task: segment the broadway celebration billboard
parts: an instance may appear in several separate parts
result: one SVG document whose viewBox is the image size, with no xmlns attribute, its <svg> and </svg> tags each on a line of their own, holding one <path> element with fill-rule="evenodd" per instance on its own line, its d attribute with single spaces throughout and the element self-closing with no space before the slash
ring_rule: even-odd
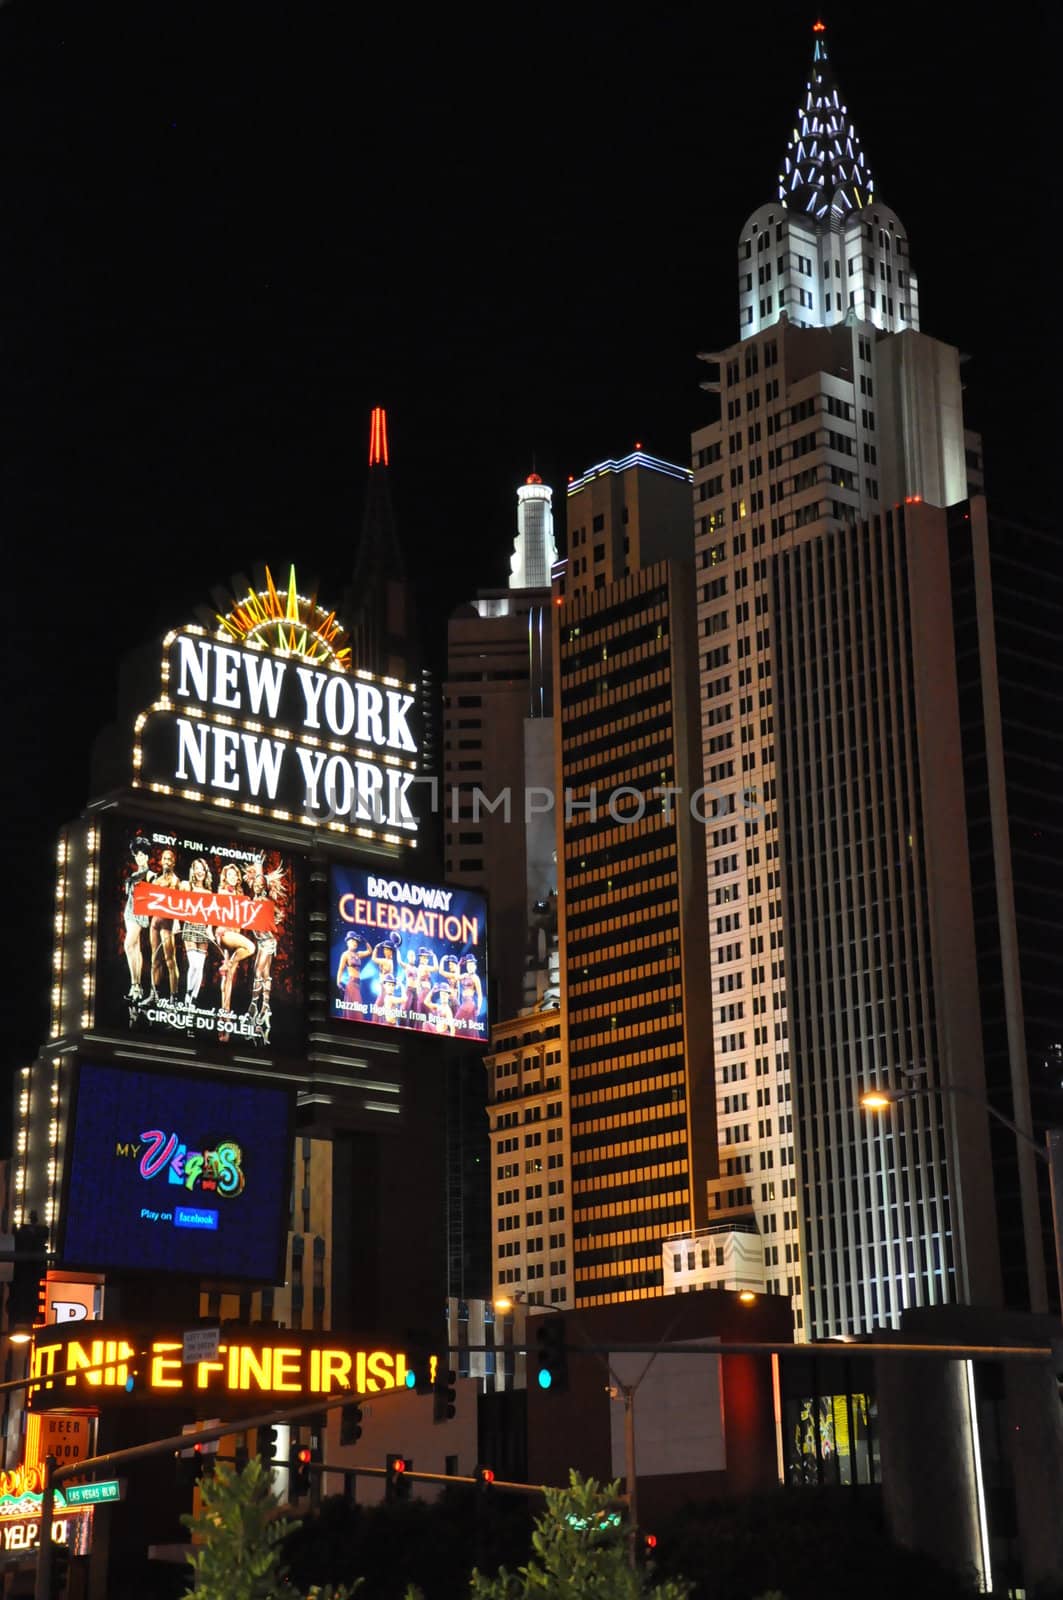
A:
<svg viewBox="0 0 1063 1600">
<path fill-rule="evenodd" d="M 100 1026 L 158 1035 L 177 1033 L 210 1045 L 299 1048 L 303 995 L 300 926 L 302 883 L 301 863 L 287 851 L 193 827 L 111 818 L 105 819 L 100 884 L 97 1015 Z"/>
<path fill-rule="evenodd" d="M 483 1041 L 488 1038 L 486 932 L 486 903 L 483 896 L 470 890 L 429 885 L 335 862 L 330 869 L 330 945 L 332 992 L 330 1012 L 337 1019 Z"/>
</svg>

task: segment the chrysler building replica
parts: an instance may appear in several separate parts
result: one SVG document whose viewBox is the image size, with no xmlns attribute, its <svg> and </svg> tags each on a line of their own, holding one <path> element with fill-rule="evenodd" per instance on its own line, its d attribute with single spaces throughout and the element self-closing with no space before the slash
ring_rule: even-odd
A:
<svg viewBox="0 0 1063 1600">
<path fill-rule="evenodd" d="M 817 21 L 809 74 L 781 164 L 776 198 L 756 207 L 738 235 L 738 341 L 704 357 L 721 414 L 692 438 L 711 967 L 720 1178 L 710 1184 L 708 1234 L 664 1242 L 666 1289 L 715 1284 L 789 1294 L 798 1337 L 824 1338 L 897 1324 L 906 1307 L 1002 1302 L 997 1146 L 991 1155 L 978 943 L 968 843 L 949 540 L 956 517 L 984 527 L 980 441 L 964 427 L 959 351 L 923 333 L 909 241 L 898 214 L 882 201 Z M 1030 1302 L 1038 1303 L 1034 1154 L 1010 1143 L 1010 1192 L 1021 1193 Z M 1005 1066 L 1004 1113 L 1025 1127 L 1030 1103 L 1021 1068 Z M 877 1121 L 860 1106 L 860 1094 L 881 1084 L 909 1093 Z M 1001 948 L 1008 948 L 1009 902 L 996 908 Z"/>
</svg>

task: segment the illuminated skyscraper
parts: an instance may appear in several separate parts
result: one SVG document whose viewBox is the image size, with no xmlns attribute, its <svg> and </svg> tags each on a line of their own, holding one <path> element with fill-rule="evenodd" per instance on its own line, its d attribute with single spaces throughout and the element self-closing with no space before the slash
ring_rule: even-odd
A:
<svg viewBox="0 0 1063 1600">
<path fill-rule="evenodd" d="M 513 1025 L 518 1038 L 533 1028 L 537 1038 L 552 1029 L 549 1080 L 560 1073 L 555 840 L 550 794 L 553 778 L 553 720 L 550 571 L 555 555 L 550 489 L 533 473 L 517 492 L 517 527 L 508 589 L 483 590 L 449 617 L 447 674 L 444 686 L 443 813 L 447 883 L 484 890 L 489 906 L 490 1001 L 495 1033 L 508 1034 L 507 1021 L 534 1006 L 540 1013 L 534 1023 Z M 453 1114 L 447 1164 L 448 1285 L 450 1294 L 463 1301 L 490 1295 L 493 1288 L 525 1292 L 525 1241 L 512 1235 L 517 1213 L 501 1209 L 548 1181 L 539 1176 L 503 1187 L 496 1179 L 500 1169 L 521 1165 L 512 1154 L 523 1136 L 497 1133 L 500 1118 L 484 1109 L 493 1096 L 494 1071 L 477 1048 L 452 1065 L 447 1082 Z M 547 1234 L 532 1221 L 531 1241 L 543 1249 Z M 496 1233 L 505 1230 L 506 1255 L 500 1266 Z M 518 1114 L 509 1107 L 500 1115 L 503 1126 Z M 525 1215 L 543 1220 L 543 1209 L 534 1205 Z"/>
<path fill-rule="evenodd" d="M 555 556 L 550 489 L 534 473 L 517 491 L 517 529 L 507 589 L 483 590 L 453 613 L 448 623 L 448 660 L 444 696 L 444 819 L 447 881 L 483 890 L 488 897 L 492 946 L 493 1017 L 501 1021 L 557 993 L 556 888 L 555 842 L 552 809 L 547 803 L 553 776 L 550 570 Z"/>
<path fill-rule="evenodd" d="M 708 356 L 721 418 L 693 435 L 702 732 L 706 780 L 715 789 L 717 813 L 707 833 L 721 1175 L 712 1195 L 712 1216 L 756 1225 L 762 1237 L 766 1288 L 791 1293 L 798 1329 L 819 1338 L 896 1322 L 905 1306 L 965 1301 L 999 1303 L 1002 1285 L 986 1114 L 982 1008 L 967 840 L 947 518 L 943 511 L 981 490 L 981 441 L 964 426 L 959 352 L 920 332 L 917 284 L 903 226 L 875 192 L 868 163 L 827 58 L 825 28 L 815 24 L 812 68 L 780 175 L 778 197 L 752 213 L 739 234 L 739 342 Z M 929 1088 L 874 1125 L 858 1105 L 861 1090 L 878 1083 Z M 1027 1125 L 1019 1074 L 1004 1084 L 998 1110 Z M 1033 1154 L 1012 1145 L 1012 1165 L 1031 1166 Z M 1026 1185 L 1025 1237 L 1036 1227 Z"/>
<path fill-rule="evenodd" d="M 605 461 L 568 486 L 568 560 L 555 585 L 556 770 L 563 1012 L 567 1037 L 571 1163 L 568 1191 L 576 1306 L 588 1306 L 663 1294 L 662 1239 L 706 1224 L 708 1191 L 717 1163 L 709 999 L 703 842 L 691 801 L 700 786 L 694 610 L 691 588 L 689 472 L 637 450 L 621 461 Z"/>
</svg>

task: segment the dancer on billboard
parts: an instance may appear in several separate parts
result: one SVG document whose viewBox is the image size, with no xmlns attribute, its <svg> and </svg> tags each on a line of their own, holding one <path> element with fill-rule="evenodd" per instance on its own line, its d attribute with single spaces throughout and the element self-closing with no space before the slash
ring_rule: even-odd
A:
<svg viewBox="0 0 1063 1600">
<path fill-rule="evenodd" d="M 400 941 L 397 935 L 391 933 L 372 950 L 373 959 L 377 967 L 381 989 L 386 979 L 397 980 L 400 975 L 397 970 L 397 963 L 401 965 L 399 958 Z"/>
<path fill-rule="evenodd" d="M 425 946 L 417 950 L 417 965 L 415 971 L 415 1008 L 418 1015 L 416 1027 L 423 1028 L 428 1027 L 428 1020 L 432 1013 L 430 1007 L 431 995 L 438 970 L 438 963 L 433 951 Z"/>
<path fill-rule="evenodd" d="M 372 1008 L 382 1023 L 392 1026 L 397 1026 L 399 1019 L 399 999 L 395 991 L 395 981 L 391 977 L 382 980 L 379 1002 Z"/>
<path fill-rule="evenodd" d="M 221 976 L 221 997 L 219 1021 L 217 1036 L 219 1042 L 227 1041 L 231 1031 L 222 1026 L 224 1016 L 232 1012 L 231 1004 L 233 984 L 237 966 L 255 953 L 255 945 L 244 932 L 230 928 L 219 928 L 215 936 L 220 946 L 229 953 L 223 956 L 220 970 Z M 218 893 L 228 893 L 238 897 L 242 895 L 243 885 L 239 867 L 233 863 L 227 863 L 220 871 Z"/>
<path fill-rule="evenodd" d="M 272 985 L 272 963 L 278 947 L 277 930 L 283 920 L 283 872 L 279 869 L 266 873 L 264 859 L 260 855 L 246 875 L 251 895 L 255 900 L 268 900 L 272 902 L 274 927 L 270 929 L 254 930 L 253 936 L 257 945 L 251 999 L 248 1016 L 258 1022 L 264 1043 L 269 1043 L 270 1021 L 270 997 Z"/>
<path fill-rule="evenodd" d="M 458 1028 L 453 1005 L 453 991 L 448 983 L 444 982 L 432 993 L 426 995 L 423 1004 L 428 1017 L 424 1027 L 429 1031 L 453 1036 Z"/>
<path fill-rule="evenodd" d="M 176 1001 L 178 997 L 179 969 L 174 936 L 176 924 L 172 918 L 153 915 L 150 920 L 149 940 L 151 956 L 151 991 L 148 1004 L 154 1004 L 160 1001 L 162 970 L 165 965 L 169 981 L 169 1001 Z M 167 848 L 162 851 L 159 871 L 152 880 L 159 889 L 173 889 L 181 887 L 181 881 L 176 871 L 176 855 L 172 849 Z"/>
<path fill-rule="evenodd" d="M 150 842 L 139 834 L 131 843 L 130 850 L 135 866 L 126 881 L 126 898 L 124 912 L 125 937 L 123 945 L 129 971 L 130 987 L 127 997 L 133 1009 L 143 1001 L 143 931 L 149 927 L 149 916 L 134 912 L 134 890 L 139 883 L 152 882 L 155 874 L 150 869 Z"/>
<path fill-rule="evenodd" d="M 183 921 L 180 932 L 187 963 L 185 1000 L 188 1005 L 194 1005 L 199 994 L 203 979 L 207 953 L 213 941 L 212 930 L 203 923 Z M 188 879 L 179 885 L 184 890 L 211 892 L 213 885 L 213 874 L 207 861 L 202 857 L 196 857 L 191 862 Z"/>
<path fill-rule="evenodd" d="M 482 984 L 478 973 L 476 958 L 470 954 L 463 957 L 460 984 L 460 1002 L 456 1014 L 456 1021 L 462 1030 L 476 1031 L 475 1026 L 479 1018 L 483 1001 Z"/>
<path fill-rule="evenodd" d="M 361 972 L 363 964 L 373 954 L 371 944 L 361 935 L 351 930 L 347 935 L 344 949 L 341 954 L 335 980 L 345 1002 L 354 1005 L 363 1005 Z"/>
</svg>

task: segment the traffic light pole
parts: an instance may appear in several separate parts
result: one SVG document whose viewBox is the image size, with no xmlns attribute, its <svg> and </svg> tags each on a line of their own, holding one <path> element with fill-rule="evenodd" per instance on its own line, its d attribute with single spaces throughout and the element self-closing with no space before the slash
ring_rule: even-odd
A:
<svg viewBox="0 0 1063 1600">
<path fill-rule="evenodd" d="M 634 1403 L 636 1386 L 625 1385 L 623 1389 L 625 1412 L 625 1449 L 626 1487 L 628 1510 L 628 1524 L 629 1564 L 633 1569 L 637 1564 L 638 1515 L 637 1498 L 637 1478 L 635 1448 L 635 1426 Z"/>
<path fill-rule="evenodd" d="M 54 1476 L 57 1464 L 55 1456 L 50 1454 L 45 1457 L 44 1468 L 44 1489 L 42 1500 L 34 1594 L 35 1600 L 50 1600 L 52 1567 L 52 1537 L 54 1517 Z"/>
<path fill-rule="evenodd" d="M 55 1491 L 64 1481 L 93 1471 L 221 1440 L 236 1432 L 309 1418 L 372 1397 L 345 1389 L 332 1396 L 320 1396 L 301 1405 L 233 1419 L 212 1426 L 58 1466 L 53 1456 L 45 1457 L 35 1600 L 49 1600 Z M 798 1346 L 782 1342 L 731 1342 L 685 1341 L 670 1345 L 669 1354 L 726 1356 L 732 1354 L 818 1355 L 850 1360 L 854 1353 L 895 1357 L 1045 1362 L 1059 1359 L 1053 1346 L 988 1346 L 937 1344 L 869 1343 L 856 1346 L 814 1342 Z M 634 1477 L 634 1386 L 618 1386 L 625 1399 L 626 1446 L 630 1437 L 629 1489 L 637 1492 Z M 584 1348 L 608 1361 L 609 1353 L 640 1352 L 655 1356 L 662 1346 L 626 1343 L 597 1346 L 588 1343 Z M 0 1392 L 34 1388 L 50 1389 L 58 1380 L 46 1374 L 35 1374 L 0 1383 Z M 411 1472 L 410 1481 L 476 1483 L 475 1479 Z M 541 1492 L 541 1487 L 494 1481 L 492 1489 Z M 496 1345 L 461 1346 L 467 1352 L 498 1351 Z M 384 1477 L 387 1469 L 358 1468 L 366 1475 Z"/>
</svg>

